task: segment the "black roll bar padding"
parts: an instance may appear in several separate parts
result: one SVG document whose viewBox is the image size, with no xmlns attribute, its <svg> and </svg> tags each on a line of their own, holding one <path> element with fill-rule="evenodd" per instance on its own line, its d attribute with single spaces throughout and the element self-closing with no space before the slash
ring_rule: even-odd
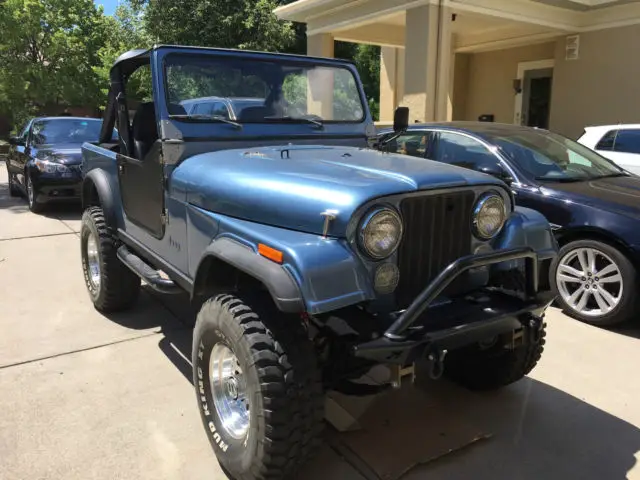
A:
<svg viewBox="0 0 640 480">
<path fill-rule="evenodd" d="M 462 257 L 448 265 L 432 282 L 427 285 L 411 304 L 385 332 L 383 336 L 394 341 L 403 341 L 406 337 L 404 333 L 420 316 L 427 308 L 446 288 L 450 283 L 467 270 L 478 268 L 497 263 L 521 259 L 525 259 L 525 270 L 526 292 L 529 296 L 534 295 L 538 289 L 537 254 L 530 246 Z"/>
</svg>

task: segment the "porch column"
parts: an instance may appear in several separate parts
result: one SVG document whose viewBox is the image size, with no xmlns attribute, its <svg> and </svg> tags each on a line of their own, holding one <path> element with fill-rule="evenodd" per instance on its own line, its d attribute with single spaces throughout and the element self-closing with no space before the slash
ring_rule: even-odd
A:
<svg viewBox="0 0 640 480">
<path fill-rule="evenodd" d="M 393 119 L 394 111 L 398 103 L 398 49 L 393 47 L 381 47 L 380 75 L 380 111 L 379 120 L 382 122 L 391 122 Z"/>
<path fill-rule="evenodd" d="M 328 69 L 320 69 L 308 72 L 308 82 L 307 103 L 308 113 L 317 115 L 326 120 L 333 120 L 333 105 L 334 85 L 333 72 Z M 334 37 L 330 34 L 322 33 L 313 35 L 307 36 L 307 55 L 312 56 L 334 58 Z"/>
<path fill-rule="evenodd" d="M 407 10 L 406 14 L 405 63 L 405 74 L 404 93 L 402 104 L 410 108 L 410 123 L 418 122 L 446 120 L 449 115 L 448 101 L 449 99 L 452 50 L 451 31 L 451 9 L 447 7 L 440 8 L 436 5 L 426 5 Z"/>
</svg>

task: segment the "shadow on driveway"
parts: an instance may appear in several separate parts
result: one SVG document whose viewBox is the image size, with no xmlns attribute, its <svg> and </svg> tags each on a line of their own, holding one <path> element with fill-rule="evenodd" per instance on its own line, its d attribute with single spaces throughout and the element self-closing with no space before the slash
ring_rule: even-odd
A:
<svg viewBox="0 0 640 480">
<path fill-rule="evenodd" d="M 451 478 L 551 480 L 573 478 L 584 480 L 610 480 L 625 479 L 636 462 L 635 454 L 640 450 L 640 429 L 631 424 L 541 381 L 528 378 L 498 392 L 479 394 L 466 391 L 446 381 L 421 383 L 420 388 L 427 390 L 430 401 L 425 406 L 424 416 L 450 415 L 452 424 L 462 419 L 492 433 L 492 438 L 473 447 L 412 470 L 403 476 L 403 480 L 420 479 L 447 479 Z M 158 347 L 188 382 L 192 383 L 191 354 L 192 330 L 184 329 L 164 331 Z M 195 309 L 176 297 L 172 297 L 170 310 L 184 319 L 180 322 L 186 324 L 195 320 Z"/>
</svg>

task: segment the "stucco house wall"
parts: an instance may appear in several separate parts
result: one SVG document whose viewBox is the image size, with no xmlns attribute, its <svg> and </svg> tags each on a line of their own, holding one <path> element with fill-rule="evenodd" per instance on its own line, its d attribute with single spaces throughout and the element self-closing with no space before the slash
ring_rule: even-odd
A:
<svg viewBox="0 0 640 480">
<path fill-rule="evenodd" d="M 550 129 L 575 139 L 583 132 L 583 127 L 592 124 L 625 123 L 640 123 L 640 25 L 625 27 L 580 33 L 579 59 L 575 60 L 565 60 L 565 38 L 560 39 L 556 44 L 554 75 L 552 87 L 552 104 L 550 118 Z"/>
<path fill-rule="evenodd" d="M 515 94 L 513 87 L 513 81 L 517 75 L 518 63 L 538 60 L 553 59 L 556 54 L 556 42 L 545 43 L 509 49 L 470 54 L 467 78 L 467 92 L 464 101 L 464 108 L 459 106 L 458 113 L 465 112 L 460 119 L 469 120 L 477 120 L 480 115 L 493 113 L 495 122 L 504 123 L 513 123 L 514 116 Z M 456 74 L 463 75 L 464 68 L 456 65 Z M 552 89 L 552 111 L 554 110 L 553 99 L 555 93 Z M 458 96 L 459 92 L 454 88 L 454 96 Z"/>
</svg>

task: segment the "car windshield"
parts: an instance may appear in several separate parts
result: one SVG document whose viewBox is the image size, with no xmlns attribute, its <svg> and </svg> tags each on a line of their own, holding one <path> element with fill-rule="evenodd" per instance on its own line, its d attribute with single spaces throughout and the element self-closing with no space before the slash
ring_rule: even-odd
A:
<svg viewBox="0 0 640 480">
<path fill-rule="evenodd" d="M 499 148 L 502 154 L 519 168 L 539 180 L 558 181 L 576 181 L 615 176 L 625 175 L 625 172 L 614 164 L 587 148 L 565 137 L 549 132 L 532 131 L 519 131 L 513 134 L 493 136 L 493 141 Z"/>
<path fill-rule="evenodd" d="M 32 132 L 32 143 L 35 145 L 40 145 L 72 143 L 97 142 L 99 138 L 102 121 L 95 119 L 56 119 L 38 120 L 33 123 Z"/>
<path fill-rule="evenodd" d="M 194 100 L 206 97 L 222 97 L 228 99 L 251 99 L 247 103 L 237 100 L 233 104 L 239 108 L 237 123 L 302 122 L 363 122 L 365 111 L 356 79 L 349 69 L 338 66 L 303 64 L 296 62 L 255 60 L 251 58 L 216 57 L 209 55 L 167 55 L 165 62 L 165 82 L 170 115 L 180 118 L 192 115 L 179 104 L 190 104 L 189 100 Z M 212 120 L 220 120 L 220 114 L 208 114 Z M 198 120 L 207 121 L 207 115 L 198 115 Z"/>
</svg>

